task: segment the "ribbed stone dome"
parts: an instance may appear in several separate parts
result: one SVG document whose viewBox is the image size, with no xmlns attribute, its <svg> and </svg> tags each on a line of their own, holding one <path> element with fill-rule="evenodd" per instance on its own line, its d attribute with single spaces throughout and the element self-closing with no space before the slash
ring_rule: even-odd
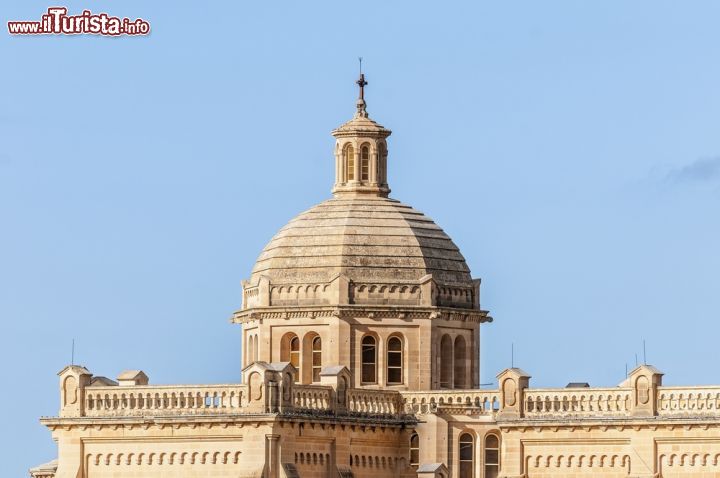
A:
<svg viewBox="0 0 720 478">
<path fill-rule="evenodd" d="M 262 275 L 268 277 L 272 284 L 327 283 L 339 274 L 344 274 L 350 281 L 361 282 L 412 283 L 431 273 L 436 283 L 470 287 L 472 283 L 469 269 L 458 248 L 439 226 L 420 212 L 394 199 L 374 196 L 339 196 L 321 203 L 295 217 L 272 238 L 260 255 L 253 269 L 250 283 L 256 283 Z"/>
</svg>

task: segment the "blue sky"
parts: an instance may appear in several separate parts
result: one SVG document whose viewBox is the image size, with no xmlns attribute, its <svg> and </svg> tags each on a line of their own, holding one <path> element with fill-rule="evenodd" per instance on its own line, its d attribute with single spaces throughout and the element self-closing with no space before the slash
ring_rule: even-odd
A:
<svg viewBox="0 0 720 478">
<path fill-rule="evenodd" d="M 142 17 L 151 22 L 151 36 L 134 38 L 0 36 L 0 225 L 0 318 L 3 328 L 0 358 L 7 364 L 0 406 L 6 413 L 0 457 L 6 476 L 22 476 L 28 467 L 55 457 L 55 446 L 36 418 L 58 413 L 57 372 L 69 362 L 73 337 L 76 341 L 76 360 L 96 374 L 114 377 L 124 368 L 143 368 L 154 383 L 233 382 L 239 378 L 240 330 L 227 321 L 241 301 L 241 284 L 265 243 L 289 218 L 328 197 L 334 174 L 330 130 L 353 115 L 358 55 L 365 58 L 368 109 L 372 117 L 391 129 L 389 173 L 393 196 L 432 216 L 459 245 L 475 276 L 483 279 L 482 304 L 496 318 L 482 333 L 482 382 L 490 382 L 510 361 L 511 342 L 515 344 L 515 364 L 532 373 L 535 386 L 563 386 L 570 381 L 588 381 L 594 385 L 617 385 L 647 342 L 648 361 L 666 373 L 666 384 L 720 384 L 716 358 L 720 294 L 720 87 L 720 6 L 716 1 L 567 1 L 441 2 L 67 2 L 71 14 L 89 8 L 119 16 Z M 1 20 L 36 20 L 50 4 L 27 0 L 4 2 Z"/>
</svg>

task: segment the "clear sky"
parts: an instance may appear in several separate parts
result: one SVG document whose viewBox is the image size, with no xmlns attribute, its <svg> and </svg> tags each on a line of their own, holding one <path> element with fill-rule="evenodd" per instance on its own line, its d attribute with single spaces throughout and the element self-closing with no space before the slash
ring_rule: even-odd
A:
<svg viewBox="0 0 720 478">
<path fill-rule="evenodd" d="M 293 216 L 329 196 L 334 173 L 330 130 L 352 116 L 356 94 L 357 57 L 362 55 L 369 84 L 366 93 L 370 116 L 394 131 L 389 143 L 389 177 L 394 196 L 433 217 L 459 245 L 475 277 L 482 278 L 482 304 L 496 319 L 482 332 L 482 382 L 490 382 L 510 361 L 511 342 L 515 344 L 515 364 L 531 372 L 533 386 L 562 386 L 573 380 L 613 386 L 623 379 L 626 364 L 632 369 L 646 339 L 648 361 L 665 372 L 668 384 L 720 384 L 716 360 L 720 294 L 720 3 L 712 1 L 612 1 L 368 2 L 67 2 L 71 14 L 86 8 L 150 21 L 150 37 L 13 37 L 0 33 L 0 301 L 3 417 L 0 456 L 4 476 L 24 476 L 26 468 L 55 457 L 55 444 L 36 418 L 58 413 L 57 372 L 70 361 L 72 338 L 76 340 L 76 360 L 95 374 L 114 377 L 124 368 L 143 368 L 154 383 L 234 382 L 240 375 L 240 329 L 227 321 L 241 303 L 241 285 L 266 241 Z M 51 2 L 3 1 L 2 21 L 38 19 Z"/>
</svg>

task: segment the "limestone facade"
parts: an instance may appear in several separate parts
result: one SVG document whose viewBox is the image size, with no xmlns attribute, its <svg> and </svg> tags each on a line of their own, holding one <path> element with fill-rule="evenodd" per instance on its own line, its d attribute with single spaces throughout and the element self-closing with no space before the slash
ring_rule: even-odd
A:
<svg viewBox="0 0 720 478">
<path fill-rule="evenodd" d="M 531 388 L 531 376 L 517 367 L 500 372 L 495 389 L 479 389 L 480 326 L 493 320 L 480 305 L 480 280 L 472 278 L 467 264 L 452 240 L 427 216 L 389 197 L 387 171 L 389 130 L 369 118 L 364 97 L 363 76 L 355 117 L 332 132 L 336 139 L 334 197 L 300 214 L 281 229 L 263 250 L 243 288 L 242 307 L 233 316 L 233 322 L 242 326 L 243 374 L 242 383 L 203 385 L 152 385 L 144 371 L 125 371 L 114 380 L 94 375 L 84 367 L 71 365 L 60 371 L 60 408 L 58 416 L 42 418 L 58 445 L 58 460 L 29 470 L 34 478 L 237 477 L 442 477 L 446 478 L 643 477 L 720 476 L 720 387 L 663 387 L 661 372 L 651 366 L 640 365 L 616 387 Z"/>
</svg>

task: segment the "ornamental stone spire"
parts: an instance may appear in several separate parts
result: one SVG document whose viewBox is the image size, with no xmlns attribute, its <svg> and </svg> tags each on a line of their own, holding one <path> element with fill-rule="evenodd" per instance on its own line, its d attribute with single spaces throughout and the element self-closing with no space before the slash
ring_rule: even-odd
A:
<svg viewBox="0 0 720 478">
<path fill-rule="evenodd" d="M 359 87 L 359 95 L 356 105 L 357 109 L 353 118 L 331 132 L 336 139 L 335 154 L 336 174 L 333 192 L 334 196 L 344 196 L 365 195 L 383 197 L 387 197 L 390 191 L 387 182 L 387 146 L 386 139 L 392 132 L 369 118 L 364 97 L 364 88 L 368 84 L 362 70 L 356 83 Z"/>
</svg>

